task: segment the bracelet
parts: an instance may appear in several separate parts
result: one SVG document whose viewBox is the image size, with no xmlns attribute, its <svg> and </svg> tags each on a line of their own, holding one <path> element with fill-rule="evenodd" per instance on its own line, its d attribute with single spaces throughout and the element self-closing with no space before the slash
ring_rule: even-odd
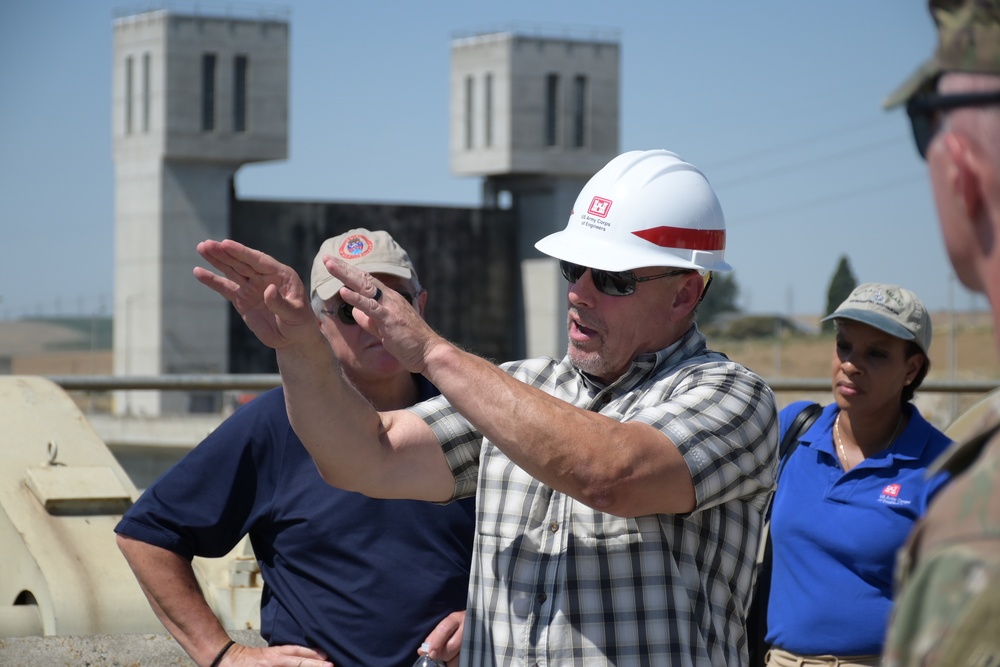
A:
<svg viewBox="0 0 1000 667">
<path fill-rule="evenodd" d="M 235 644 L 235 640 L 230 640 L 218 653 L 210 665 L 210 667 L 218 667 L 224 657 L 230 648 Z"/>
</svg>

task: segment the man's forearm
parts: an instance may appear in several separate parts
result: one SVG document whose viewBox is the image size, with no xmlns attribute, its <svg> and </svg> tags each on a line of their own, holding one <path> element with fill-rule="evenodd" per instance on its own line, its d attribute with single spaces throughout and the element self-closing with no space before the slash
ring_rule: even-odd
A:
<svg viewBox="0 0 1000 667">
<path fill-rule="evenodd" d="M 292 345 L 277 352 L 290 422 L 326 482 L 336 487 L 381 498 L 404 498 L 440 502 L 450 500 L 454 490 L 454 479 L 435 436 L 419 417 L 405 410 L 380 413 L 345 378 L 326 340 L 321 338 L 316 343 Z"/>
<path fill-rule="evenodd" d="M 538 480 L 599 510 L 624 515 L 632 515 L 659 512 L 686 512 L 694 508 L 694 490 L 689 471 L 679 451 L 664 435 L 646 424 L 624 423 L 581 409 L 512 377 L 491 363 L 448 344 L 441 344 L 429 356 L 425 373 L 460 412 L 513 461 Z"/>
<path fill-rule="evenodd" d="M 379 434 L 382 429 L 380 417 L 371 405 L 345 378 L 329 344 L 318 331 L 314 340 L 277 350 L 277 358 L 285 394 L 286 408 L 290 422 L 327 482 L 349 490 L 357 490 L 353 485 L 362 483 L 365 475 L 375 469 L 379 453 Z"/>
<path fill-rule="evenodd" d="M 229 639 L 228 634 L 209 606 L 200 588 L 190 561 L 171 551 L 118 534 L 117 539 L 118 545 L 133 571 L 154 612 L 164 626 L 196 663 L 202 666 L 211 663 L 218 651 Z"/>
</svg>

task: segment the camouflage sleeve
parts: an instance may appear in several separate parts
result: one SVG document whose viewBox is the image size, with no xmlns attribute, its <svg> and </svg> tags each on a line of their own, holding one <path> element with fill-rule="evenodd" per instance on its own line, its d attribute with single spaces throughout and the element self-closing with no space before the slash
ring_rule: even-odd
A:
<svg viewBox="0 0 1000 667">
<path fill-rule="evenodd" d="M 995 535 L 980 544 L 961 544 L 947 547 L 924 559 L 908 579 L 905 588 L 897 600 L 885 647 L 884 667 L 975 665 L 1000 665 L 1000 549 L 999 536 Z"/>
<path fill-rule="evenodd" d="M 950 471 L 958 474 L 936 497 L 901 551 L 897 565 L 897 595 L 886 642 L 883 667 L 977 666 L 1000 665 L 1000 424 L 945 453 L 942 460 L 961 460 L 961 464 Z"/>
</svg>

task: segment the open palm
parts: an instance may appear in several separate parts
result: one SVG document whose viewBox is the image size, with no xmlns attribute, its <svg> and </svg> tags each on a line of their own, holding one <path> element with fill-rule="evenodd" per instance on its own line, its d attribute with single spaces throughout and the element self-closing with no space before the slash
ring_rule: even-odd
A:
<svg viewBox="0 0 1000 667">
<path fill-rule="evenodd" d="M 217 241 L 208 240 L 198 244 L 198 253 L 223 275 L 217 274 L 201 267 L 194 267 L 194 275 L 202 283 L 220 294 L 232 303 L 246 324 L 265 345 L 277 349 L 308 338 L 318 332 L 318 324 L 310 306 L 304 283 L 293 269 L 258 251 L 231 240 Z"/>
</svg>

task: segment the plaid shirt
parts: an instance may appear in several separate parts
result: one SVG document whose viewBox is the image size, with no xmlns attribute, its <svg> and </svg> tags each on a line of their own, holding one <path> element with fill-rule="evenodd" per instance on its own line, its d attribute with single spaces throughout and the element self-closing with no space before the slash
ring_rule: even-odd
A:
<svg viewBox="0 0 1000 667">
<path fill-rule="evenodd" d="M 538 482 L 512 462 L 440 397 L 414 408 L 438 435 L 456 478 L 456 498 L 477 493 L 477 532 L 461 661 L 462 666 L 557 667 L 568 665 L 739 665 L 747 663 L 745 623 L 764 508 L 772 492 L 778 434 L 774 396 L 762 379 L 720 354 L 707 350 L 704 337 L 693 327 L 682 339 L 663 351 L 638 357 L 626 373 L 609 387 L 596 384 L 564 360 L 542 358 L 506 364 L 507 373 L 576 406 L 622 421 L 640 421 L 658 428 L 677 445 L 691 471 L 696 491 L 696 510 L 686 515 L 663 514 L 624 518 L 600 512 Z"/>
</svg>

